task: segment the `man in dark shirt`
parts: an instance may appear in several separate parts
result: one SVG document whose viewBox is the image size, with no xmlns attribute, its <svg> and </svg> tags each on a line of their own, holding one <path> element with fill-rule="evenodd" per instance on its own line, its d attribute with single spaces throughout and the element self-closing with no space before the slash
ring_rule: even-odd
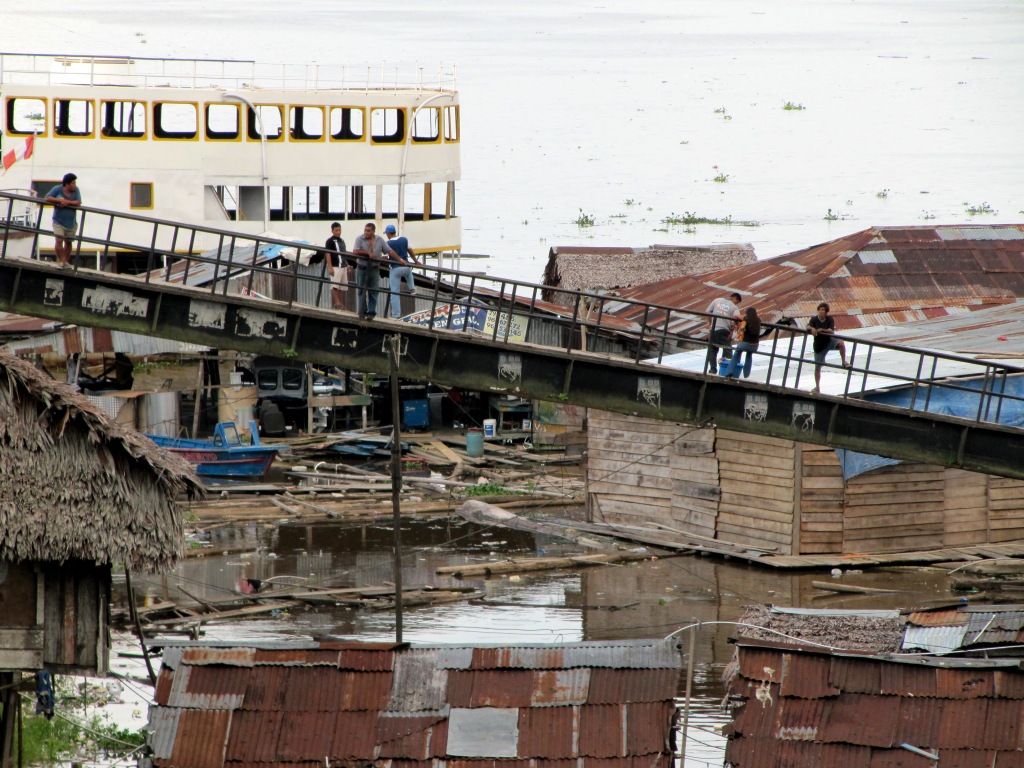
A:
<svg viewBox="0 0 1024 768">
<path fill-rule="evenodd" d="M 342 255 L 347 249 L 345 242 L 341 236 L 341 226 L 339 222 L 333 222 L 331 227 L 332 236 L 326 240 L 325 247 L 327 254 L 327 271 L 331 284 L 331 291 L 332 307 L 338 309 L 344 307 L 343 293 L 348 291 L 347 265 Z"/>
<path fill-rule="evenodd" d="M 846 350 L 844 341 L 834 338 L 835 324 L 834 319 L 828 315 L 829 305 L 823 302 L 817 306 L 817 316 L 810 319 L 806 329 L 814 336 L 813 347 L 815 366 L 814 370 L 815 386 L 810 392 L 818 393 L 820 385 L 820 372 L 826 356 L 829 351 L 837 349 L 840 353 L 842 368 L 850 368 L 846 360 Z"/>
</svg>

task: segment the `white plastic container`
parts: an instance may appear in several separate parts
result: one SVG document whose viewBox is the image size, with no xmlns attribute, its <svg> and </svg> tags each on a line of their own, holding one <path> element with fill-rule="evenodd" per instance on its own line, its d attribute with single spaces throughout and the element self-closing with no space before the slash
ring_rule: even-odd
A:
<svg viewBox="0 0 1024 768">
<path fill-rule="evenodd" d="M 483 431 L 485 439 L 495 437 L 496 433 L 497 423 L 497 419 L 483 419 Z"/>
</svg>

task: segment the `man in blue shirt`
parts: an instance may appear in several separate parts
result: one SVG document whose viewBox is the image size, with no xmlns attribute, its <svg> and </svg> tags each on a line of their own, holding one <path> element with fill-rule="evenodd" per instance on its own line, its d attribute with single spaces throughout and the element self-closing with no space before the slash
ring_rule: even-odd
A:
<svg viewBox="0 0 1024 768">
<path fill-rule="evenodd" d="M 401 318 L 401 303 L 400 296 L 403 278 L 408 285 L 404 293 L 415 294 L 415 283 L 412 271 L 412 265 L 418 265 L 413 251 L 409 246 L 407 238 L 403 236 L 398 237 L 395 225 L 389 223 L 385 229 L 386 235 L 390 237 L 387 244 L 397 256 L 392 258 L 393 263 L 390 270 L 389 280 L 390 296 L 390 314 L 392 318 Z"/>
<path fill-rule="evenodd" d="M 81 204 L 81 194 L 77 187 L 77 176 L 73 173 L 68 173 L 63 176 L 62 184 L 53 187 L 47 194 L 44 201 L 54 206 L 53 226 L 56 242 L 55 248 L 57 264 L 63 268 L 70 267 L 72 247 L 72 239 L 77 231 L 77 209 Z"/>
</svg>

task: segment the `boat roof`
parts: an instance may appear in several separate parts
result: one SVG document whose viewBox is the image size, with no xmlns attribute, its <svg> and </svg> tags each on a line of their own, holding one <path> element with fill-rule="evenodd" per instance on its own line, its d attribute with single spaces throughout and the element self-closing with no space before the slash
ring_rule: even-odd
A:
<svg viewBox="0 0 1024 768">
<path fill-rule="evenodd" d="M 406 65 L 404 70 L 390 63 L 339 65 L 314 62 L 302 64 L 263 63 L 252 60 L 224 59 L 166 58 L 113 55 L 84 55 L 0 52 L 0 85 L 61 85 L 199 88 L 302 90 L 454 91 L 456 87 L 456 67 L 439 63 L 434 69 Z"/>
</svg>

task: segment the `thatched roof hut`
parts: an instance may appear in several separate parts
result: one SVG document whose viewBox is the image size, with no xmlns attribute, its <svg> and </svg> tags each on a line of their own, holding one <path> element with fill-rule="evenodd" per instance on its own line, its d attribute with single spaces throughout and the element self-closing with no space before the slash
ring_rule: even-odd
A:
<svg viewBox="0 0 1024 768">
<path fill-rule="evenodd" d="M 657 283 L 675 278 L 749 264 L 757 260 L 751 244 L 717 244 L 702 246 L 653 245 L 645 248 L 561 246 L 551 248 L 544 274 L 544 286 L 595 293 Z M 557 291 L 547 291 L 544 296 L 545 300 L 564 304 Z"/>
<path fill-rule="evenodd" d="M 189 464 L 159 448 L 139 433 L 116 424 L 86 398 L 16 357 L 0 353 L 0 561 L 85 561 L 146 571 L 162 570 L 172 565 L 183 552 L 184 516 L 173 500 L 184 491 L 191 495 L 202 487 Z"/>
</svg>

